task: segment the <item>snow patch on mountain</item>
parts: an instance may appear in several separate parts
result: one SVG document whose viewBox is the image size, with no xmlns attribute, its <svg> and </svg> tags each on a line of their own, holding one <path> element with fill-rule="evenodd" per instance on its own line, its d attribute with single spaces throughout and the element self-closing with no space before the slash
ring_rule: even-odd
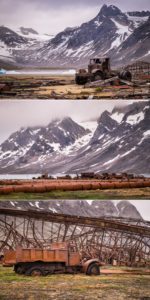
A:
<svg viewBox="0 0 150 300">
<path fill-rule="evenodd" d="M 148 130 L 144 132 L 144 136 L 147 136 L 145 137 L 150 136 L 150 130 Z"/>
<path fill-rule="evenodd" d="M 112 114 L 111 117 L 113 119 L 119 123 L 121 123 L 123 119 L 124 115 L 125 114 L 118 112 L 116 112 Z"/>
<path fill-rule="evenodd" d="M 118 155 L 105 163 L 104 162 L 104 166 L 107 165 L 108 165 L 117 160 L 119 160 L 117 159 L 121 156 L 120 155 L 119 153 Z"/>
<path fill-rule="evenodd" d="M 9 59 L 13 59 L 13 56 L 12 58 L 11 53 L 5 43 L 0 40 L 0 58 L 3 57 Z"/>
<path fill-rule="evenodd" d="M 148 16 L 142 17 L 144 16 L 132 16 L 128 13 L 126 13 L 127 18 L 134 24 L 134 28 L 137 28 L 148 20 L 149 17 Z"/>
<path fill-rule="evenodd" d="M 111 49 L 119 47 L 122 42 L 124 41 L 132 34 L 133 30 L 130 29 L 128 25 L 123 25 L 120 23 L 119 23 L 112 18 L 111 21 L 112 19 L 112 21 L 115 25 L 117 29 L 116 34 L 117 36 L 113 42 L 112 41 L 111 48 L 108 50 L 112 50 Z"/>
<path fill-rule="evenodd" d="M 134 115 L 131 115 L 127 118 L 126 123 L 130 124 L 131 125 L 135 125 L 139 123 L 143 120 L 144 120 L 144 113 L 142 112 L 140 112 Z"/>
</svg>

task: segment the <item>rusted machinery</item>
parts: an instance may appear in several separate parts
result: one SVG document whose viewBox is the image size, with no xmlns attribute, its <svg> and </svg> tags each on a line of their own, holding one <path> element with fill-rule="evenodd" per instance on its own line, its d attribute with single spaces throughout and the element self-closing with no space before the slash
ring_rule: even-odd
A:
<svg viewBox="0 0 150 300">
<path fill-rule="evenodd" d="M 30 249 L 17 248 L 16 250 L 8 250 L 4 252 L 3 266 L 14 266 L 14 271 L 19 274 L 32 275 L 30 276 L 38 275 L 38 276 L 51 274 L 58 273 L 84 273 L 87 275 L 100 275 L 100 265 L 102 265 L 98 259 L 82 260 L 80 255 L 75 246 L 75 245 L 65 242 L 60 242 L 58 243 L 53 243 L 50 245 L 50 249 L 40 249 L 36 248 Z"/>
<path fill-rule="evenodd" d="M 1 208 L 0 211 L 0 254 L 3 255 L 5 250 L 15 250 L 18 245 L 24 248 L 30 248 L 49 249 L 49 245 L 52 243 L 61 242 L 67 242 L 75 244 L 78 252 L 80 252 L 81 260 L 97 258 L 98 259 L 106 264 L 113 264 L 114 259 L 118 265 L 135 266 L 146 266 L 150 265 L 150 222 L 142 220 L 115 218 L 96 218 L 58 214 L 47 211 L 32 210 L 24 210 Z"/>
<path fill-rule="evenodd" d="M 80 174 L 82 175 L 78 176 L 78 180 L 79 178 L 84 179 L 91 179 L 108 180 L 115 180 L 113 179 L 122 180 L 126 180 L 135 179 L 133 178 L 138 179 L 144 179 L 144 176 L 134 176 L 134 174 L 123 173 L 119 174 L 113 173 L 102 173 L 102 174 L 91 172 L 84 172 L 86 173 L 82 173 Z"/>
<path fill-rule="evenodd" d="M 147 83 L 148 82 L 150 81 L 150 63 L 145 61 L 135 61 L 134 63 L 129 65 L 125 67 L 125 69 L 130 71 L 132 75 L 133 78 L 136 79 L 147 79 Z"/>
<path fill-rule="evenodd" d="M 90 59 L 89 66 L 88 64 L 88 69 L 78 69 L 80 70 L 76 73 L 75 80 L 76 84 L 85 84 L 89 82 L 103 80 L 108 79 L 117 75 L 121 79 L 128 80 L 126 81 L 131 81 L 132 77 L 131 73 L 127 70 L 124 70 L 120 72 L 114 71 L 111 70 L 110 65 L 110 58 L 106 57 L 104 58 L 96 58 Z"/>
</svg>

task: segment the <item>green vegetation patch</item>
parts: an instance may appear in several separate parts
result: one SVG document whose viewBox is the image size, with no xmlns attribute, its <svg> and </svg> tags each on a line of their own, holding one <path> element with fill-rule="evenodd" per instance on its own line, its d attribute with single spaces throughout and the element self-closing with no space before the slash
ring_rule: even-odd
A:
<svg viewBox="0 0 150 300">
<path fill-rule="evenodd" d="M 13 193 L 4 195 L 0 194 L 0 200 L 30 200 L 36 200 L 61 199 L 87 199 L 92 200 L 97 199 L 101 200 L 126 199 L 130 200 L 131 199 L 149 199 L 150 197 L 150 188 L 140 188 L 136 189 L 119 189 L 113 190 L 115 189 L 103 190 L 98 190 L 92 191 L 94 190 L 82 191 L 54 191 L 42 193 Z"/>
</svg>

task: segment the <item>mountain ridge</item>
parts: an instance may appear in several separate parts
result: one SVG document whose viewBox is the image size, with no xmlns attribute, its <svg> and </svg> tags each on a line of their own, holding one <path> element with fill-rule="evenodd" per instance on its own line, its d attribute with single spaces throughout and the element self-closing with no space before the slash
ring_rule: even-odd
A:
<svg viewBox="0 0 150 300">
<path fill-rule="evenodd" d="M 141 215 L 135 206 L 127 200 L 118 202 L 115 205 L 115 202 L 110 200 L 109 201 L 105 200 L 70 200 L 72 201 L 64 200 L 60 200 L 54 199 L 56 200 L 38 201 L 22 201 L 22 210 L 33 210 L 45 212 L 51 212 L 61 214 L 65 214 L 81 216 L 88 217 L 94 217 L 101 218 L 99 217 L 114 218 L 129 218 L 142 220 L 143 219 Z M 10 208 L 20 209 L 20 201 L 11 202 L 13 201 L 7 201 L 7 203 L 1 203 L 0 206 L 2 208 Z"/>
<path fill-rule="evenodd" d="M 69 117 L 64 119 L 50 122 L 48 126 L 38 126 L 31 128 L 24 128 L 10 135 L 10 137 L 0 145 L 0 173 L 31 173 L 38 173 L 40 169 L 42 173 L 47 172 L 50 174 L 59 174 L 57 173 L 73 174 L 92 171 L 97 173 L 106 171 L 110 172 L 131 172 L 139 174 L 150 172 L 150 156 L 149 152 L 150 130 L 149 122 L 150 108 L 150 101 L 138 102 L 125 106 L 113 109 L 112 112 L 104 111 L 92 126 L 86 122 L 86 127 L 80 125 Z"/>
<path fill-rule="evenodd" d="M 7 47 L 7 42 L 4 46 L 2 43 L 2 38 L 0 33 L 0 51 L 6 52 L 8 58 L 11 53 L 11 57 L 16 63 L 25 65 L 54 66 L 61 66 L 65 67 L 72 66 L 76 67 L 81 66 L 86 66 L 90 57 L 96 56 L 110 56 L 113 66 L 119 67 L 120 66 L 131 63 L 136 60 L 142 59 L 150 61 L 150 48 L 149 43 L 150 13 L 149 11 L 133 12 L 123 12 L 117 7 L 113 5 L 107 6 L 105 3 L 101 8 L 96 17 L 91 20 L 84 23 L 77 27 L 71 28 L 70 27 L 59 33 L 54 37 L 46 41 L 40 42 L 36 40 L 33 40 L 33 36 L 38 36 L 32 28 L 24 28 L 25 35 L 20 37 L 27 39 L 27 41 L 24 48 L 22 48 L 20 43 L 16 46 L 20 49 L 11 48 Z M 32 39 L 28 39 L 26 34 L 32 31 Z M 14 33 L 14 39 L 15 37 L 15 31 Z"/>
</svg>

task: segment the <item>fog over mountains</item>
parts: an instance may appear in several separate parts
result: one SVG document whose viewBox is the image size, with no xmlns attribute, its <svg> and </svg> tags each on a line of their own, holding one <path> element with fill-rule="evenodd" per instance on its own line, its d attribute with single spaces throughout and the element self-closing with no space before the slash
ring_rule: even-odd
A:
<svg viewBox="0 0 150 300">
<path fill-rule="evenodd" d="M 89 58 L 97 56 L 110 56 L 112 63 L 112 65 L 117 67 L 126 64 L 131 63 L 136 60 L 145 60 L 150 61 L 150 11 L 123 12 L 117 7 L 113 5 L 103 5 L 96 17 L 78 27 L 72 28 L 67 28 L 53 37 L 45 35 L 41 36 L 34 30 L 31 28 L 26 28 L 22 27 L 18 30 L 14 30 L 1 25 L 0 29 L 0 59 L 14 63 L 18 65 L 47 66 L 61 66 L 65 67 L 72 66 L 76 67 L 86 65 L 89 59 Z"/>
<path fill-rule="evenodd" d="M 28 174 L 32 173 L 47 172 L 54 175 L 59 174 L 76 174 L 85 171 L 90 171 L 99 173 L 104 172 L 132 172 L 138 174 L 146 174 L 150 173 L 150 154 L 149 150 L 150 138 L 150 101 L 144 101 L 135 103 L 121 107 L 115 107 L 111 112 L 105 111 L 99 116 L 98 120 L 94 120 L 86 122 L 75 122 L 69 116 L 65 118 L 51 121 L 47 126 L 40 126 L 23 128 L 11 134 L 9 138 L 0 145 L 0 174 L 13 173 Z"/>
</svg>

